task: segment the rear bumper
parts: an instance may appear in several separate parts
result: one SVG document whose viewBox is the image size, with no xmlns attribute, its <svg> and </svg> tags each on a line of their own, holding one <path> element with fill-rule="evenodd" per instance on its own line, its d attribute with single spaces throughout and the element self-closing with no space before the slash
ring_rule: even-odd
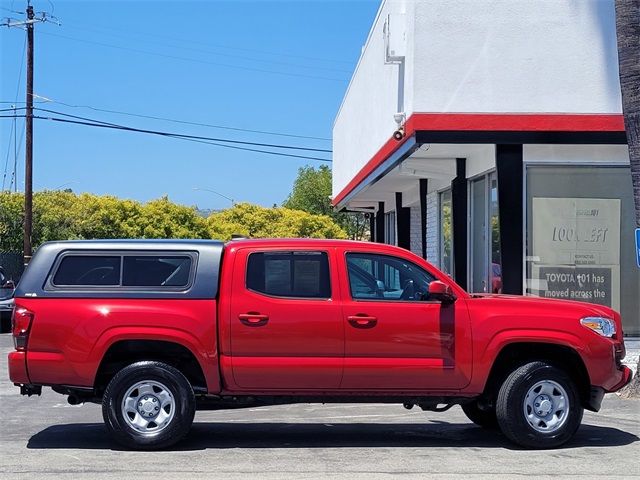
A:
<svg viewBox="0 0 640 480">
<path fill-rule="evenodd" d="M 26 360 L 26 352 L 19 352 L 15 351 L 8 354 L 8 367 L 10 380 L 15 384 L 27 384 L 31 382 L 28 376 Z"/>
</svg>

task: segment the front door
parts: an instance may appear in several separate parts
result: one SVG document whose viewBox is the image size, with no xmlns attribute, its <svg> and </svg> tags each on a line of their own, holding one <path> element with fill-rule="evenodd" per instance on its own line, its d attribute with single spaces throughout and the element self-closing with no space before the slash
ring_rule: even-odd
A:
<svg viewBox="0 0 640 480">
<path fill-rule="evenodd" d="M 341 388 L 383 391 L 388 390 L 421 390 L 461 388 L 469 383 L 471 346 L 468 313 L 464 300 L 447 306 L 428 298 L 428 285 L 436 276 L 411 261 L 394 256 L 351 251 L 344 254 L 346 262 L 343 273 L 348 287 L 343 304 L 343 318 L 345 327 L 345 367 Z"/>
<path fill-rule="evenodd" d="M 239 389 L 295 390 L 306 389 L 334 389 L 339 387 L 344 353 L 344 336 L 339 304 L 334 302 L 331 281 L 336 275 L 334 262 L 330 259 L 330 251 L 288 250 L 257 250 L 240 249 L 235 258 L 233 286 L 233 302 L 230 306 L 231 361 L 234 381 Z"/>
</svg>

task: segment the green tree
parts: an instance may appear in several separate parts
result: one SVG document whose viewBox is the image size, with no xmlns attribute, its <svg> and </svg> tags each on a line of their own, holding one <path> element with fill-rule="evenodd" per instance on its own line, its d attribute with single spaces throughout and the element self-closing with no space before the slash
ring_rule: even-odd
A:
<svg viewBox="0 0 640 480">
<path fill-rule="evenodd" d="M 314 238 L 347 238 L 346 234 L 339 225 L 326 215 L 315 215 L 299 210 L 295 210 L 281 207 L 267 208 L 247 203 L 240 203 L 231 208 L 211 215 L 208 219 L 210 237 L 228 241 L 234 233 L 254 238 L 293 238 L 297 237 Z"/>
<path fill-rule="evenodd" d="M 9 192 L 0 192 L 0 251 L 9 252 L 21 252 L 23 247 L 22 237 L 23 221 L 22 211 L 23 205 L 23 195 Z"/>
<path fill-rule="evenodd" d="M 332 184 L 332 172 L 328 166 L 322 165 L 318 169 L 308 166 L 299 168 L 297 177 L 294 183 L 291 193 L 283 203 L 284 208 L 300 210 L 313 214 L 330 216 L 337 222 L 352 240 L 363 240 L 368 234 L 368 223 L 365 214 L 352 212 L 335 212 L 331 204 Z"/>
<path fill-rule="evenodd" d="M 309 213 L 323 215 L 333 215 L 333 209 L 331 203 L 332 181 L 332 172 L 328 166 L 322 165 L 317 170 L 313 167 L 307 166 L 299 168 L 297 177 L 294 182 L 292 191 L 283 204 L 283 206 L 290 209 L 301 210 Z"/>
<path fill-rule="evenodd" d="M 85 193 L 77 195 L 70 191 L 44 191 L 34 194 L 34 217 L 32 241 L 35 248 L 45 241 L 75 239 L 155 238 L 210 238 L 207 220 L 199 216 L 194 208 L 173 203 L 166 197 L 143 204 L 132 200 L 119 199 L 113 196 L 101 196 Z M 23 194 L 4 192 L 0 194 L 0 250 L 21 252 L 22 248 L 23 210 Z"/>
<path fill-rule="evenodd" d="M 144 205 L 141 210 L 140 222 L 141 232 L 140 236 L 143 238 L 208 238 L 208 232 L 207 223 L 205 219 L 198 215 L 196 209 L 192 207 L 187 207 L 173 203 L 165 196 L 160 199 L 149 202 Z"/>
</svg>

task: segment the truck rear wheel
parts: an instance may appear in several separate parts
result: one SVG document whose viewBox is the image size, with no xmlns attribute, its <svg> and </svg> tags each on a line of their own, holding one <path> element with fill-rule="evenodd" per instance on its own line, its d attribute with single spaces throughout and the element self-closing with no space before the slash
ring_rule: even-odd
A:
<svg viewBox="0 0 640 480">
<path fill-rule="evenodd" d="M 531 362 L 516 369 L 509 375 L 500 388 L 497 399 L 496 412 L 498 423 L 505 436 L 517 444 L 529 448 L 552 448 L 560 446 L 571 439 L 581 423 L 583 412 L 576 385 L 563 370 L 543 362 Z"/>
<path fill-rule="evenodd" d="M 191 385 L 180 371 L 169 365 L 160 362 L 144 361 L 127 366 L 115 375 L 106 388 L 102 403 L 103 417 L 108 430 L 115 440 L 126 447 L 138 449 L 155 449 L 168 447 L 176 443 L 186 436 L 192 424 L 195 412 L 195 398 Z"/>
</svg>

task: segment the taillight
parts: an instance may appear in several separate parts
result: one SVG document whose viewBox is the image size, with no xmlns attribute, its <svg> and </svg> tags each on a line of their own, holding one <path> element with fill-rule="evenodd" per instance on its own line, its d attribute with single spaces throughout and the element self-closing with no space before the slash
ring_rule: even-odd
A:
<svg viewBox="0 0 640 480">
<path fill-rule="evenodd" d="M 34 315 L 33 313 L 24 308 L 15 308 L 12 319 L 12 330 L 15 349 L 19 351 L 25 351 L 26 349 L 30 329 Z"/>
</svg>

